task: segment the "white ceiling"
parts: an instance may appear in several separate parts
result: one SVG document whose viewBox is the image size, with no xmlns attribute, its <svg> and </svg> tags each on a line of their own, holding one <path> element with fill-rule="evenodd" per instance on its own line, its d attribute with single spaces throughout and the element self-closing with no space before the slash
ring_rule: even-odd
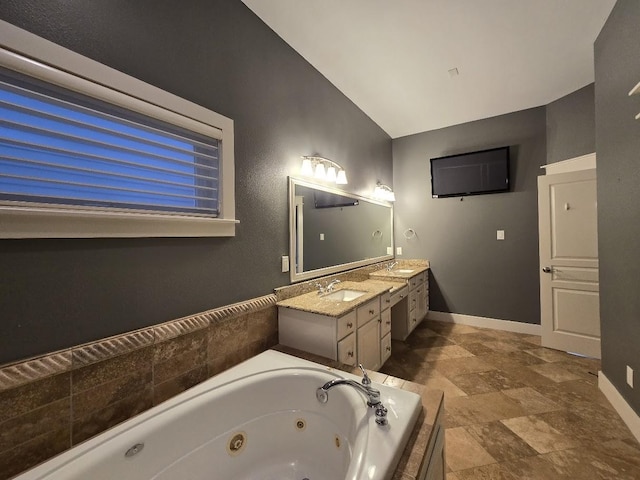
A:
<svg viewBox="0 0 640 480">
<path fill-rule="evenodd" d="M 616 0 L 242 0 L 246 5 L 390 135 L 394 138 L 547 104 L 594 81 L 593 44 Z M 451 78 L 448 71 L 453 68 L 459 69 L 459 75 Z"/>
</svg>

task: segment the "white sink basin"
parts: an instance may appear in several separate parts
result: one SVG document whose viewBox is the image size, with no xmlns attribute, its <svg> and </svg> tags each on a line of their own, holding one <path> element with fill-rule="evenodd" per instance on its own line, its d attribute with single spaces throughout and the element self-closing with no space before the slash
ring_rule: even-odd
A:
<svg viewBox="0 0 640 480">
<path fill-rule="evenodd" d="M 398 272 L 396 273 L 407 274 L 412 273 L 415 271 L 412 269 L 399 269 L 394 271 Z"/>
<path fill-rule="evenodd" d="M 343 289 L 344 290 L 339 290 L 327 295 L 323 296 L 324 299 L 335 301 L 351 301 L 356 299 L 366 294 L 368 292 L 359 291 L 355 290 Z"/>
</svg>

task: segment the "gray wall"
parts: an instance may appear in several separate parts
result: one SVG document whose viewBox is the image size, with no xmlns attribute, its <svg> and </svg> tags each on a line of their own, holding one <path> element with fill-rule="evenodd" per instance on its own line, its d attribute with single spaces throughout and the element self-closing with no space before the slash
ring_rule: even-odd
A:
<svg viewBox="0 0 640 480">
<path fill-rule="evenodd" d="M 638 249 L 640 238 L 640 120 L 634 120 L 634 116 L 640 112 L 640 95 L 629 97 L 628 93 L 640 80 L 640 2 L 636 0 L 619 0 L 595 43 L 595 79 L 596 133 L 598 176 L 598 223 L 600 274 L 600 307 L 602 342 L 602 363 L 603 371 L 636 412 L 640 414 L 640 302 L 640 255 Z M 636 388 L 632 389 L 626 385 L 626 365 L 634 368 Z"/>
<path fill-rule="evenodd" d="M 537 206 L 537 177 L 546 159 L 545 132 L 545 107 L 531 109 L 393 140 L 394 189 L 397 200 L 395 206 L 395 245 L 403 247 L 403 256 L 409 258 L 425 258 L 431 261 L 430 310 L 534 323 L 540 323 L 539 296 Z M 431 198 L 429 158 L 502 146 L 511 146 L 511 192 L 458 198 Z M 402 234 L 408 228 L 415 229 L 417 236 L 408 240 Z M 505 241 L 496 241 L 497 229 L 505 230 Z"/>
<path fill-rule="evenodd" d="M 350 178 L 349 190 L 361 194 L 371 192 L 378 178 L 389 182 L 392 170 L 390 138 L 238 0 L 125 0 L 68 2 L 45 0 L 3 0 L 0 4 L 0 18 L 89 57 L 232 118 L 235 122 L 236 184 L 236 212 L 241 222 L 235 238 L 205 239 L 0 240 L 0 363 L 59 349 L 269 293 L 277 286 L 288 284 L 288 273 L 280 273 L 280 256 L 288 252 L 287 175 L 296 174 L 301 155 L 319 154 L 343 164 Z"/>
<path fill-rule="evenodd" d="M 595 117 L 594 84 L 592 83 L 547 105 L 546 112 L 547 158 L 547 164 L 595 152 Z"/>
</svg>

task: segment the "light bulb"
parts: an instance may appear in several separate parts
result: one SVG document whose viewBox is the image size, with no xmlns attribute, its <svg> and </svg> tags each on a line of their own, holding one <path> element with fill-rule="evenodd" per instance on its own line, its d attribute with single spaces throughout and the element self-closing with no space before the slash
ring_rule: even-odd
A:
<svg viewBox="0 0 640 480">
<path fill-rule="evenodd" d="M 313 176 L 313 168 L 311 160 L 308 158 L 304 158 L 302 164 L 300 172 L 301 175 L 306 176 Z"/>
<path fill-rule="evenodd" d="M 327 181 L 336 182 L 337 178 L 336 170 L 334 166 L 329 166 L 327 170 L 326 179 Z"/>
<path fill-rule="evenodd" d="M 346 173 L 343 169 L 342 169 L 338 171 L 338 172 L 336 180 L 336 184 L 340 184 L 345 185 L 343 184 L 348 184 Z"/>
<path fill-rule="evenodd" d="M 319 162 L 321 163 L 316 164 L 314 177 L 321 180 L 324 180 L 326 176 L 324 163 Z"/>
</svg>

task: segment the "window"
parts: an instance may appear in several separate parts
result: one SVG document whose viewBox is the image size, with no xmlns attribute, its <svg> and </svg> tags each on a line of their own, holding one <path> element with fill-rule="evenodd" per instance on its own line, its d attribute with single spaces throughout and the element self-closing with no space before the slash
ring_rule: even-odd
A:
<svg viewBox="0 0 640 480">
<path fill-rule="evenodd" d="M 233 124 L 229 119 L 125 75 L 2 22 L 0 28 L 0 89 L 0 236 L 4 238 L 47 237 L 161 236 L 229 236 L 235 233 L 233 186 Z M 61 61 L 55 67 L 33 58 L 35 52 L 42 57 Z M 109 87 L 98 83 L 91 78 L 110 78 Z M 22 52 L 8 50 L 16 45 L 20 45 Z"/>
</svg>

